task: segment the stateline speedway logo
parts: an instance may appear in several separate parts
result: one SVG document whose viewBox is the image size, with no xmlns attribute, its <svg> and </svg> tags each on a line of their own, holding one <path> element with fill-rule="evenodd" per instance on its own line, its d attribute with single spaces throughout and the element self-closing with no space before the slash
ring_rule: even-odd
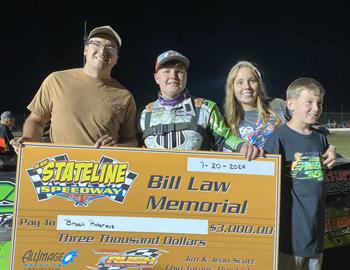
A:
<svg viewBox="0 0 350 270">
<path fill-rule="evenodd" d="M 50 157 L 35 163 L 33 167 L 26 170 L 34 187 L 39 201 L 50 199 L 55 196 L 59 196 L 71 201 L 75 201 L 75 206 L 86 206 L 92 201 L 98 199 L 108 198 L 117 203 L 123 203 L 129 189 L 135 181 L 137 174 L 128 170 L 128 163 L 119 161 L 108 157 L 103 156 L 99 162 L 93 161 L 82 161 L 70 160 L 66 154 Z"/>
</svg>

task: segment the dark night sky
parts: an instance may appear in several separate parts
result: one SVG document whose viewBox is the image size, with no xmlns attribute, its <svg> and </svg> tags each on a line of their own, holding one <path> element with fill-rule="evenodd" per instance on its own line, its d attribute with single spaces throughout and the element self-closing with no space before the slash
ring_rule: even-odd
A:
<svg viewBox="0 0 350 270">
<path fill-rule="evenodd" d="M 255 63 L 262 71 L 267 90 L 270 96 L 285 97 L 285 90 L 290 82 L 300 76 L 310 76 L 320 81 L 326 87 L 325 108 L 328 112 L 344 110 L 350 112 L 349 90 L 350 34 L 349 1 L 341 6 L 334 1 L 325 4 L 319 3 L 313 7 L 310 1 L 283 3 L 270 5 L 263 1 L 258 4 L 246 0 L 244 4 L 238 4 L 234 1 L 214 1 L 210 4 L 195 4 L 172 1 L 161 4 L 154 2 L 128 1 L 94 2 L 92 7 L 86 2 L 78 8 L 72 8 L 57 1 L 44 4 L 38 2 L 15 5 L 7 10 L 3 9 L 0 20 L 2 38 L 0 44 L 2 58 L 1 65 L 1 111 L 9 109 L 18 114 L 27 112 L 26 107 L 36 92 L 42 81 L 52 71 L 82 66 L 84 23 L 86 19 L 88 31 L 97 26 L 109 24 L 121 35 L 123 43 L 118 66 L 113 71 L 113 75 L 134 94 L 138 106 L 141 107 L 156 97 L 156 85 L 153 80 L 154 61 L 158 54 L 169 49 L 175 49 L 187 56 L 191 60 L 188 87 L 193 94 L 215 100 L 221 106 L 224 95 L 225 80 L 230 69 L 237 60 L 249 60 Z"/>
</svg>

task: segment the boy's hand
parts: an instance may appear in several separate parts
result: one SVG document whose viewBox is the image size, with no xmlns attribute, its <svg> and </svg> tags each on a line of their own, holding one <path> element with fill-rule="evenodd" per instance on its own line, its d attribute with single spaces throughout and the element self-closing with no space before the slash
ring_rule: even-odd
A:
<svg viewBox="0 0 350 270">
<path fill-rule="evenodd" d="M 250 161 L 255 159 L 261 155 L 262 155 L 262 151 L 258 149 L 255 145 L 246 142 L 241 146 L 240 153 L 244 155 L 246 160 Z"/>
<path fill-rule="evenodd" d="M 336 164 L 336 156 L 337 158 L 336 150 L 335 146 L 331 145 L 330 144 L 328 148 L 322 157 L 324 158 L 323 162 L 323 166 L 324 166 L 328 169 L 332 169 Z"/>
</svg>

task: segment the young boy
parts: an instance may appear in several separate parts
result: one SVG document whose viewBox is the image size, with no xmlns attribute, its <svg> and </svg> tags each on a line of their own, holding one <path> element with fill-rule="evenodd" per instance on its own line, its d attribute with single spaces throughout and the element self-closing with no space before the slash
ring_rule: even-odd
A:
<svg viewBox="0 0 350 270">
<path fill-rule="evenodd" d="M 155 102 L 150 103 L 142 112 L 139 121 L 139 130 L 142 137 L 142 142 L 145 147 L 150 148 L 158 148 L 180 150 L 209 150 L 220 151 L 239 152 L 244 155 L 247 160 L 255 159 L 259 156 L 260 151 L 255 145 L 245 142 L 236 136 L 232 135 L 229 129 L 226 125 L 216 103 L 206 99 L 193 97 L 187 88 L 189 61 L 187 57 L 173 50 L 169 50 L 161 54 L 157 57 L 155 68 L 154 78 L 159 87 L 158 98 Z"/>
<path fill-rule="evenodd" d="M 322 111 L 323 98 L 325 91 L 322 85 L 317 81 L 311 78 L 299 78 L 291 83 L 287 90 L 287 106 L 293 116 L 287 123 L 276 129 L 264 146 L 265 152 L 272 154 L 282 154 L 282 162 L 280 233 L 280 244 L 279 269 L 284 270 L 310 269 L 315 270 L 321 270 L 323 251 L 325 212 L 325 197 L 324 174 L 322 163 L 323 159 L 322 155 L 329 146 L 325 135 L 311 127 L 318 119 Z"/>
</svg>

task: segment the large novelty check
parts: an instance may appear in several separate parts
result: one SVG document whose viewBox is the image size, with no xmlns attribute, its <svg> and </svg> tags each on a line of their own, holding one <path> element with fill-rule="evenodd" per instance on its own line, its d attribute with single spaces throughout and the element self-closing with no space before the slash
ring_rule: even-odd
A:
<svg viewBox="0 0 350 270">
<path fill-rule="evenodd" d="M 278 231 L 280 184 L 280 156 L 270 156 L 247 162 L 239 154 L 210 152 L 153 150 L 137 148 L 112 148 L 96 149 L 89 147 L 42 144 L 27 144 L 22 150 L 18 159 L 15 208 L 12 241 L 11 270 L 64 270 L 97 269 L 105 270 L 126 269 L 205 270 L 240 270 L 277 269 L 278 249 Z"/>
</svg>

